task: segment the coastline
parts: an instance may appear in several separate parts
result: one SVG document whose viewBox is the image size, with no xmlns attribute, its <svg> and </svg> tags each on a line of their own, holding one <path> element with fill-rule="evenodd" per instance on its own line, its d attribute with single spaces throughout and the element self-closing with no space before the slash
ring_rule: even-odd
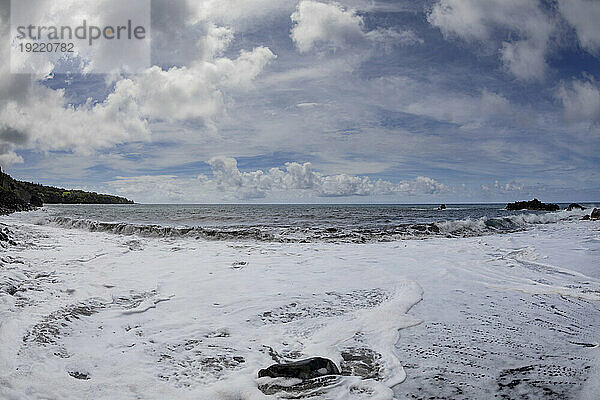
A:
<svg viewBox="0 0 600 400">
<path fill-rule="evenodd" d="M 117 196 L 100 194 L 93 192 L 88 192 L 81 190 L 71 190 L 16 180 L 9 175 L 3 172 L 0 166 L 0 215 L 6 215 L 16 212 L 31 211 L 43 206 L 45 204 L 134 204 L 134 202 L 125 198 Z"/>
<path fill-rule="evenodd" d="M 593 256 L 599 249 L 595 222 L 567 221 L 516 233 L 468 238 L 432 238 L 423 240 L 365 244 L 222 242 L 199 241 L 183 238 L 149 238 L 26 224 L 11 216 L 0 218 L 13 230 L 17 246 L 6 249 L 2 258 L 3 281 L 14 282 L 16 296 L 2 292 L 2 359 L 0 377 L 4 397 L 19 396 L 28 386 L 40 398 L 51 394 L 66 399 L 91 394 L 106 399 L 119 393 L 123 398 L 174 396 L 178 398 L 262 398 L 254 374 L 273 361 L 264 345 L 281 354 L 326 355 L 340 363 L 340 347 L 360 347 L 341 332 L 360 331 L 350 320 L 374 329 L 363 344 L 384 355 L 385 379 L 379 381 L 344 378 L 333 391 L 359 387 L 385 398 L 432 395 L 440 397 L 439 382 L 445 382 L 457 398 L 479 397 L 484 393 L 506 394 L 511 399 L 524 391 L 533 395 L 546 389 L 569 399 L 591 392 L 589 376 L 594 372 L 597 340 L 590 328 L 599 319 L 600 277 L 592 274 Z M 394 351 L 390 350 L 397 328 L 402 328 Z M 384 309 L 389 297 L 399 303 L 390 310 Z M 386 387 L 403 380 L 391 393 Z M 559 378 L 548 374 L 553 365 Z M 394 373 L 393 365 L 404 366 Z M 315 324 L 326 328 L 314 331 Z"/>
</svg>

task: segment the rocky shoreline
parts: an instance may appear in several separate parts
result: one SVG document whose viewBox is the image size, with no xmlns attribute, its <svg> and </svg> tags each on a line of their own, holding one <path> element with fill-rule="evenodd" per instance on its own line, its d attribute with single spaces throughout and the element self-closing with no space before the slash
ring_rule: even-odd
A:
<svg viewBox="0 0 600 400">
<path fill-rule="evenodd" d="M 560 210 L 560 206 L 556 204 L 548 203 L 544 203 L 536 198 L 530 201 L 518 201 L 513 203 L 509 203 L 506 207 L 506 210 L 513 211 L 521 210 L 542 211 L 556 211 Z"/>
<path fill-rule="evenodd" d="M 519 201 L 512 203 L 507 204 L 506 210 L 513 211 L 523 210 L 536 211 L 559 211 L 561 207 L 557 204 L 547 203 L 542 202 L 535 197 L 532 201 Z M 593 208 L 590 214 L 588 214 L 581 218 L 583 220 L 596 220 L 600 219 L 600 209 L 596 208 Z M 564 209 L 567 211 L 571 211 L 577 209 L 581 210 L 585 210 L 587 208 L 577 203 L 572 203 Z"/>
</svg>

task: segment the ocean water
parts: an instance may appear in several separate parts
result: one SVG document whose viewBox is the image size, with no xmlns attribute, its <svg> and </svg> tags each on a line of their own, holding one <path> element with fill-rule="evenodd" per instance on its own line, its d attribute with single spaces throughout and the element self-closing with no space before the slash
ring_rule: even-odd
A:
<svg viewBox="0 0 600 400">
<path fill-rule="evenodd" d="M 507 212 L 499 205 L 449 205 L 445 212 L 428 205 L 392 206 L 199 206 L 130 205 L 124 206 L 50 206 L 36 211 L 0 217 L 0 227 L 13 242 L 0 242 L 0 399 L 158 399 L 263 400 L 289 398 L 324 399 L 596 399 L 600 389 L 600 221 L 580 221 L 591 210 L 566 212 Z M 259 370 L 274 363 L 291 361 L 314 356 L 328 357 L 338 365 L 344 375 L 311 382 L 256 377 Z"/>
<path fill-rule="evenodd" d="M 561 219 L 579 218 L 582 213 L 553 213 L 525 211 L 507 211 L 502 204 L 465 204 L 461 205 L 448 205 L 447 210 L 439 210 L 433 205 L 130 205 L 95 206 L 65 205 L 48 206 L 37 223 L 124 234 L 171 237 L 183 236 L 212 240 L 250 240 L 292 242 L 326 241 L 333 242 L 368 242 L 387 241 L 434 236 L 475 236 L 485 234 L 513 232 L 526 229 L 536 224 L 554 223 Z"/>
</svg>

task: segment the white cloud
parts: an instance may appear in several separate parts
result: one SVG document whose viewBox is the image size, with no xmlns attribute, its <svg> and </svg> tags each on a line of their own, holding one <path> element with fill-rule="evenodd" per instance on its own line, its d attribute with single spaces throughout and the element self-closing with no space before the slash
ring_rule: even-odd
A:
<svg viewBox="0 0 600 400">
<path fill-rule="evenodd" d="M 494 186 L 495 189 L 506 193 L 517 192 L 521 192 L 525 191 L 526 188 L 524 184 L 515 182 L 511 182 L 503 184 L 502 184 L 497 181 L 495 181 Z"/>
<path fill-rule="evenodd" d="M 274 185 L 273 177 L 260 170 L 251 172 L 240 172 L 237 167 L 237 160 L 230 158 L 212 158 L 209 162 L 212 168 L 216 183 L 219 190 L 224 191 L 232 191 L 239 195 L 239 197 L 245 199 L 264 198 Z"/>
<path fill-rule="evenodd" d="M 600 21 L 600 2 L 596 0 L 560 0 L 558 4 L 560 11 L 568 22 L 575 28 L 581 46 L 594 54 L 598 54 L 600 46 L 600 30 L 598 27 L 598 21 Z"/>
<path fill-rule="evenodd" d="M 241 20 L 256 19 L 262 16 L 291 9 L 297 0 L 204 0 L 200 1 L 196 0 L 187 0 L 189 6 L 193 13 L 192 22 L 203 21 L 215 21 L 227 23 L 232 23 Z"/>
<path fill-rule="evenodd" d="M 518 78 L 522 80 L 533 80 L 538 79 L 544 76 L 547 66 L 545 58 L 546 47 L 540 43 L 532 40 L 525 40 L 516 42 L 504 42 L 501 52 L 501 58 L 506 68 Z"/>
<path fill-rule="evenodd" d="M 428 16 L 429 23 L 439 28 L 445 36 L 451 36 L 455 35 L 466 40 L 484 40 L 488 38 L 490 34 L 490 28 L 487 16 L 493 6 L 493 2 L 481 1 L 474 1 L 440 0 L 432 9 Z"/>
<path fill-rule="evenodd" d="M 337 2 L 328 4 L 310 0 L 302 0 L 290 18 L 294 24 L 291 33 L 291 37 L 300 52 L 305 53 L 316 48 L 321 48 L 337 50 L 346 48 L 366 46 L 373 42 L 383 44 L 387 46 L 396 45 L 407 45 L 422 44 L 423 40 L 411 31 L 398 31 L 390 28 L 386 29 L 380 28 L 369 32 L 365 31 L 362 17 L 358 15 L 354 9 L 347 9 Z"/>
<path fill-rule="evenodd" d="M 532 187 L 528 186 L 525 186 L 525 184 L 514 181 L 503 183 L 498 182 L 500 181 L 495 181 L 493 185 L 481 185 L 481 191 L 488 196 L 492 194 L 497 195 L 512 195 L 520 193 L 523 194 L 528 194 L 532 193 Z"/>
<path fill-rule="evenodd" d="M 511 112 L 512 107 L 507 99 L 501 95 L 483 89 L 479 96 L 453 95 L 447 97 L 439 94 L 424 99 L 423 101 L 412 103 L 406 107 L 406 110 L 412 114 L 429 116 L 438 120 L 461 124 L 463 126 L 479 126 L 487 120 L 495 118 L 504 118 Z"/>
<path fill-rule="evenodd" d="M 291 191 L 296 190 L 309 191 L 319 197 L 369 196 L 400 194 L 412 195 L 423 194 L 439 194 L 449 190 L 447 186 L 427 177 L 418 177 L 413 180 L 402 181 L 396 184 L 380 179 L 375 180 L 364 176 L 355 176 L 346 174 L 326 175 L 313 171 L 310 163 L 301 164 L 294 162 L 286 163 L 284 169 L 273 168 L 266 172 L 261 170 L 246 172 L 239 171 L 236 159 L 224 157 L 216 157 L 209 161 L 213 171 L 215 184 L 221 191 L 234 193 L 238 197 L 244 199 L 263 198 L 273 191 Z"/>
<path fill-rule="evenodd" d="M 76 107 L 68 104 L 64 90 L 53 90 L 43 85 L 44 75 L 10 74 L 8 63 L 0 63 L 0 118 L 0 146 L 11 149 L 0 160 L 5 165 L 21 162 L 22 158 L 14 153 L 16 149 L 23 148 L 33 148 L 44 151 L 51 150 L 78 150 L 82 151 L 109 146 L 126 141 L 146 139 L 148 134 L 146 123 L 130 113 L 128 109 L 117 103 L 109 107 L 105 104 L 93 104 L 89 102 Z M 0 41 L 0 57 L 8 58 L 8 41 Z M 0 34 L 7 36 L 7 24 L 0 23 Z"/>
<path fill-rule="evenodd" d="M 131 112 L 130 105 L 119 103 L 103 103 L 94 105 L 89 102 L 77 107 L 67 105 L 63 90 L 52 90 L 38 85 L 34 83 L 29 97 L 22 101 L 7 100 L 0 108 L 0 131 L 12 130 L 21 134 L 21 143 L 15 143 L 20 147 L 32 147 L 42 150 L 75 150 L 83 152 L 109 146 L 126 141 L 142 140 L 147 138 L 149 133 L 145 121 L 138 118 L 136 114 Z"/>
<path fill-rule="evenodd" d="M 8 166 L 14 164 L 20 164 L 24 162 L 23 158 L 15 153 L 13 146 L 7 143 L 0 143 L 0 166 Z"/>
<path fill-rule="evenodd" d="M 313 171 L 311 163 L 288 162 L 283 168 L 272 168 L 268 170 L 239 171 L 236 159 L 227 157 L 215 157 L 208 162 L 212 169 L 212 178 L 202 175 L 195 178 L 183 178 L 172 175 L 134 176 L 120 176 L 96 190 L 114 193 L 131 198 L 139 202 L 209 202 L 266 199 L 307 200 L 330 197 L 373 196 L 406 195 L 406 196 L 433 195 L 450 192 L 450 188 L 430 178 L 420 176 L 414 179 L 394 183 L 384 180 L 346 174 L 326 175 Z"/>
<path fill-rule="evenodd" d="M 77 70 L 85 72 L 120 73 L 122 69 L 131 72 L 137 72 L 148 67 L 150 63 L 150 38 L 140 41 L 118 40 L 96 40 L 93 46 L 87 46 L 87 40 L 74 37 L 68 40 L 75 44 L 73 53 L 48 52 L 43 55 L 32 53 L 13 51 L 11 61 L 14 71 L 40 73 L 61 72 L 69 72 L 73 66 L 78 66 Z M 52 26 L 80 26 L 85 19 L 87 26 L 111 26 L 130 19 L 137 25 L 141 25 L 147 28 L 150 26 L 150 0 L 132 0 L 124 2 L 119 0 L 62 0 L 58 2 L 50 0 L 38 0 L 34 1 L 14 2 L 11 12 L 11 21 L 17 25 Z M 64 69 L 65 64 L 70 68 Z"/>
<path fill-rule="evenodd" d="M 196 45 L 202 52 L 201 59 L 206 60 L 212 59 L 216 56 L 221 55 L 224 50 L 229 46 L 234 37 L 234 33 L 232 29 L 227 27 L 217 26 L 210 22 L 208 25 L 206 34 L 200 38 Z"/>
<path fill-rule="evenodd" d="M 252 81 L 275 56 L 268 48 L 259 47 L 250 52 L 242 51 L 237 59 L 219 58 L 212 61 L 197 61 L 189 67 L 174 67 L 166 71 L 156 66 L 141 74 L 117 82 L 115 89 L 105 102 L 106 107 L 128 105 L 129 111 L 143 118 L 160 119 L 171 121 L 201 118 L 207 121 L 224 111 L 224 89 L 242 89 L 248 87 Z"/>
<path fill-rule="evenodd" d="M 381 43 L 385 45 L 410 45 L 423 44 L 425 41 L 414 32 L 410 30 L 400 31 L 388 28 L 386 29 L 379 28 L 372 31 L 366 33 L 366 37 L 376 42 Z"/>
<path fill-rule="evenodd" d="M 600 90 L 594 81 L 585 81 L 573 80 L 570 85 L 562 83 L 557 92 L 558 99 L 562 102 L 564 109 L 564 115 L 566 120 L 572 122 L 580 122 L 588 124 L 600 123 Z"/>
<path fill-rule="evenodd" d="M 115 84 L 114 90 L 103 102 L 95 103 L 91 99 L 80 105 L 70 105 L 64 89 L 54 90 L 43 85 L 44 75 L 10 74 L 8 63 L 0 63 L 0 145 L 2 149 L 0 161 L 4 166 L 23 161 L 16 153 L 17 149 L 32 149 L 44 151 L 60 150 L 73 151 L 86 154 L 118 144 L 152 140 L 149 122 L 160 119 L 167 121 L 199 120 L 210 126 L 213 118 L 223 114 L 228 104 L 228 97 L 237 92 L 251 89 L 253 81 L 276 56 L 267 47 L 257 47 L 250 51 L 242 50 L 236 59 L 220 56 L 234 37 L 230 29 L 207 23 L 203 27 L 196 51 L 196 58 L 187 65 L 165 69 L 155 66 L 140 74 L 120 79 Z M 181 22 L 184 15 L 185 7 L 176 12 L 181 2 L 175 2 L 171 10 L 176 14 L 173 22 Z M 7 36 L 8 26 L 3 8 L 0 12 L 0 34 Z M 9 50 L 7 41 L 1 41 L 0 46 L 0 56 L 7 60 Z"/>
<path fill-rule="evenodd" d="M 353 10 L 345 10 L 338 4 L 327 4 L 309 0 L 305 0 L 300 2 L 296 10 L 291 16 L 294 26 L 291 33 L 292 38 L 301 53 L 309 51 L 318 44 L 328 44 L 335 48 L 343 48 L 351 44 L 360 43 L 365 39 L 363 29 L 363 19 Z"/>
<path fill-rule="evenodd" d="M 546 67 L 546 54 L 554 28 L 552 20 L 541 8 L 539 0 L 439 0 L 434 6 L 428 16 L 429 23 L 439 28 L 446 38 L 455 37 L 469 42 L 480 41 L 484 42 L 492 41 L 499 31 L 507 32 L 514 39 L 503 42 L 498 49 L 501 58 L 506 68 L 519 79 L 526 80 L 533 80 L 543 78 Z"/>
</svg>

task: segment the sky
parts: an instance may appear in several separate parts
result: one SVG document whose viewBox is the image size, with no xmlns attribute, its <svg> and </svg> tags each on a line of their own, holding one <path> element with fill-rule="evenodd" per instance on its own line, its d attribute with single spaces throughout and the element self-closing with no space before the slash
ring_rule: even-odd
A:
<svg viewBox="0 0 600 400">
<path fill-rule="evenodd" d="M 12 74 L 9 65 L 9 40 L 0 41 L 0 148 L 0 167 L 18 179 L 120 195 L 142 203 L 438 203 L 502 202 L 529 199 L 560 202 L 600 201 L 600 0 L 337 0 L 152 0 L 151 66 L 139 74 L 57 73 L 57 65 L 47 65 L 32 74 Z M 0 34 L 10 37 L 10 1 L 0 0 Z M 98 20 L 111 17 L 98 6 Z M 60 0 L 67 5 L 77 0 Z"/>
</svg>

